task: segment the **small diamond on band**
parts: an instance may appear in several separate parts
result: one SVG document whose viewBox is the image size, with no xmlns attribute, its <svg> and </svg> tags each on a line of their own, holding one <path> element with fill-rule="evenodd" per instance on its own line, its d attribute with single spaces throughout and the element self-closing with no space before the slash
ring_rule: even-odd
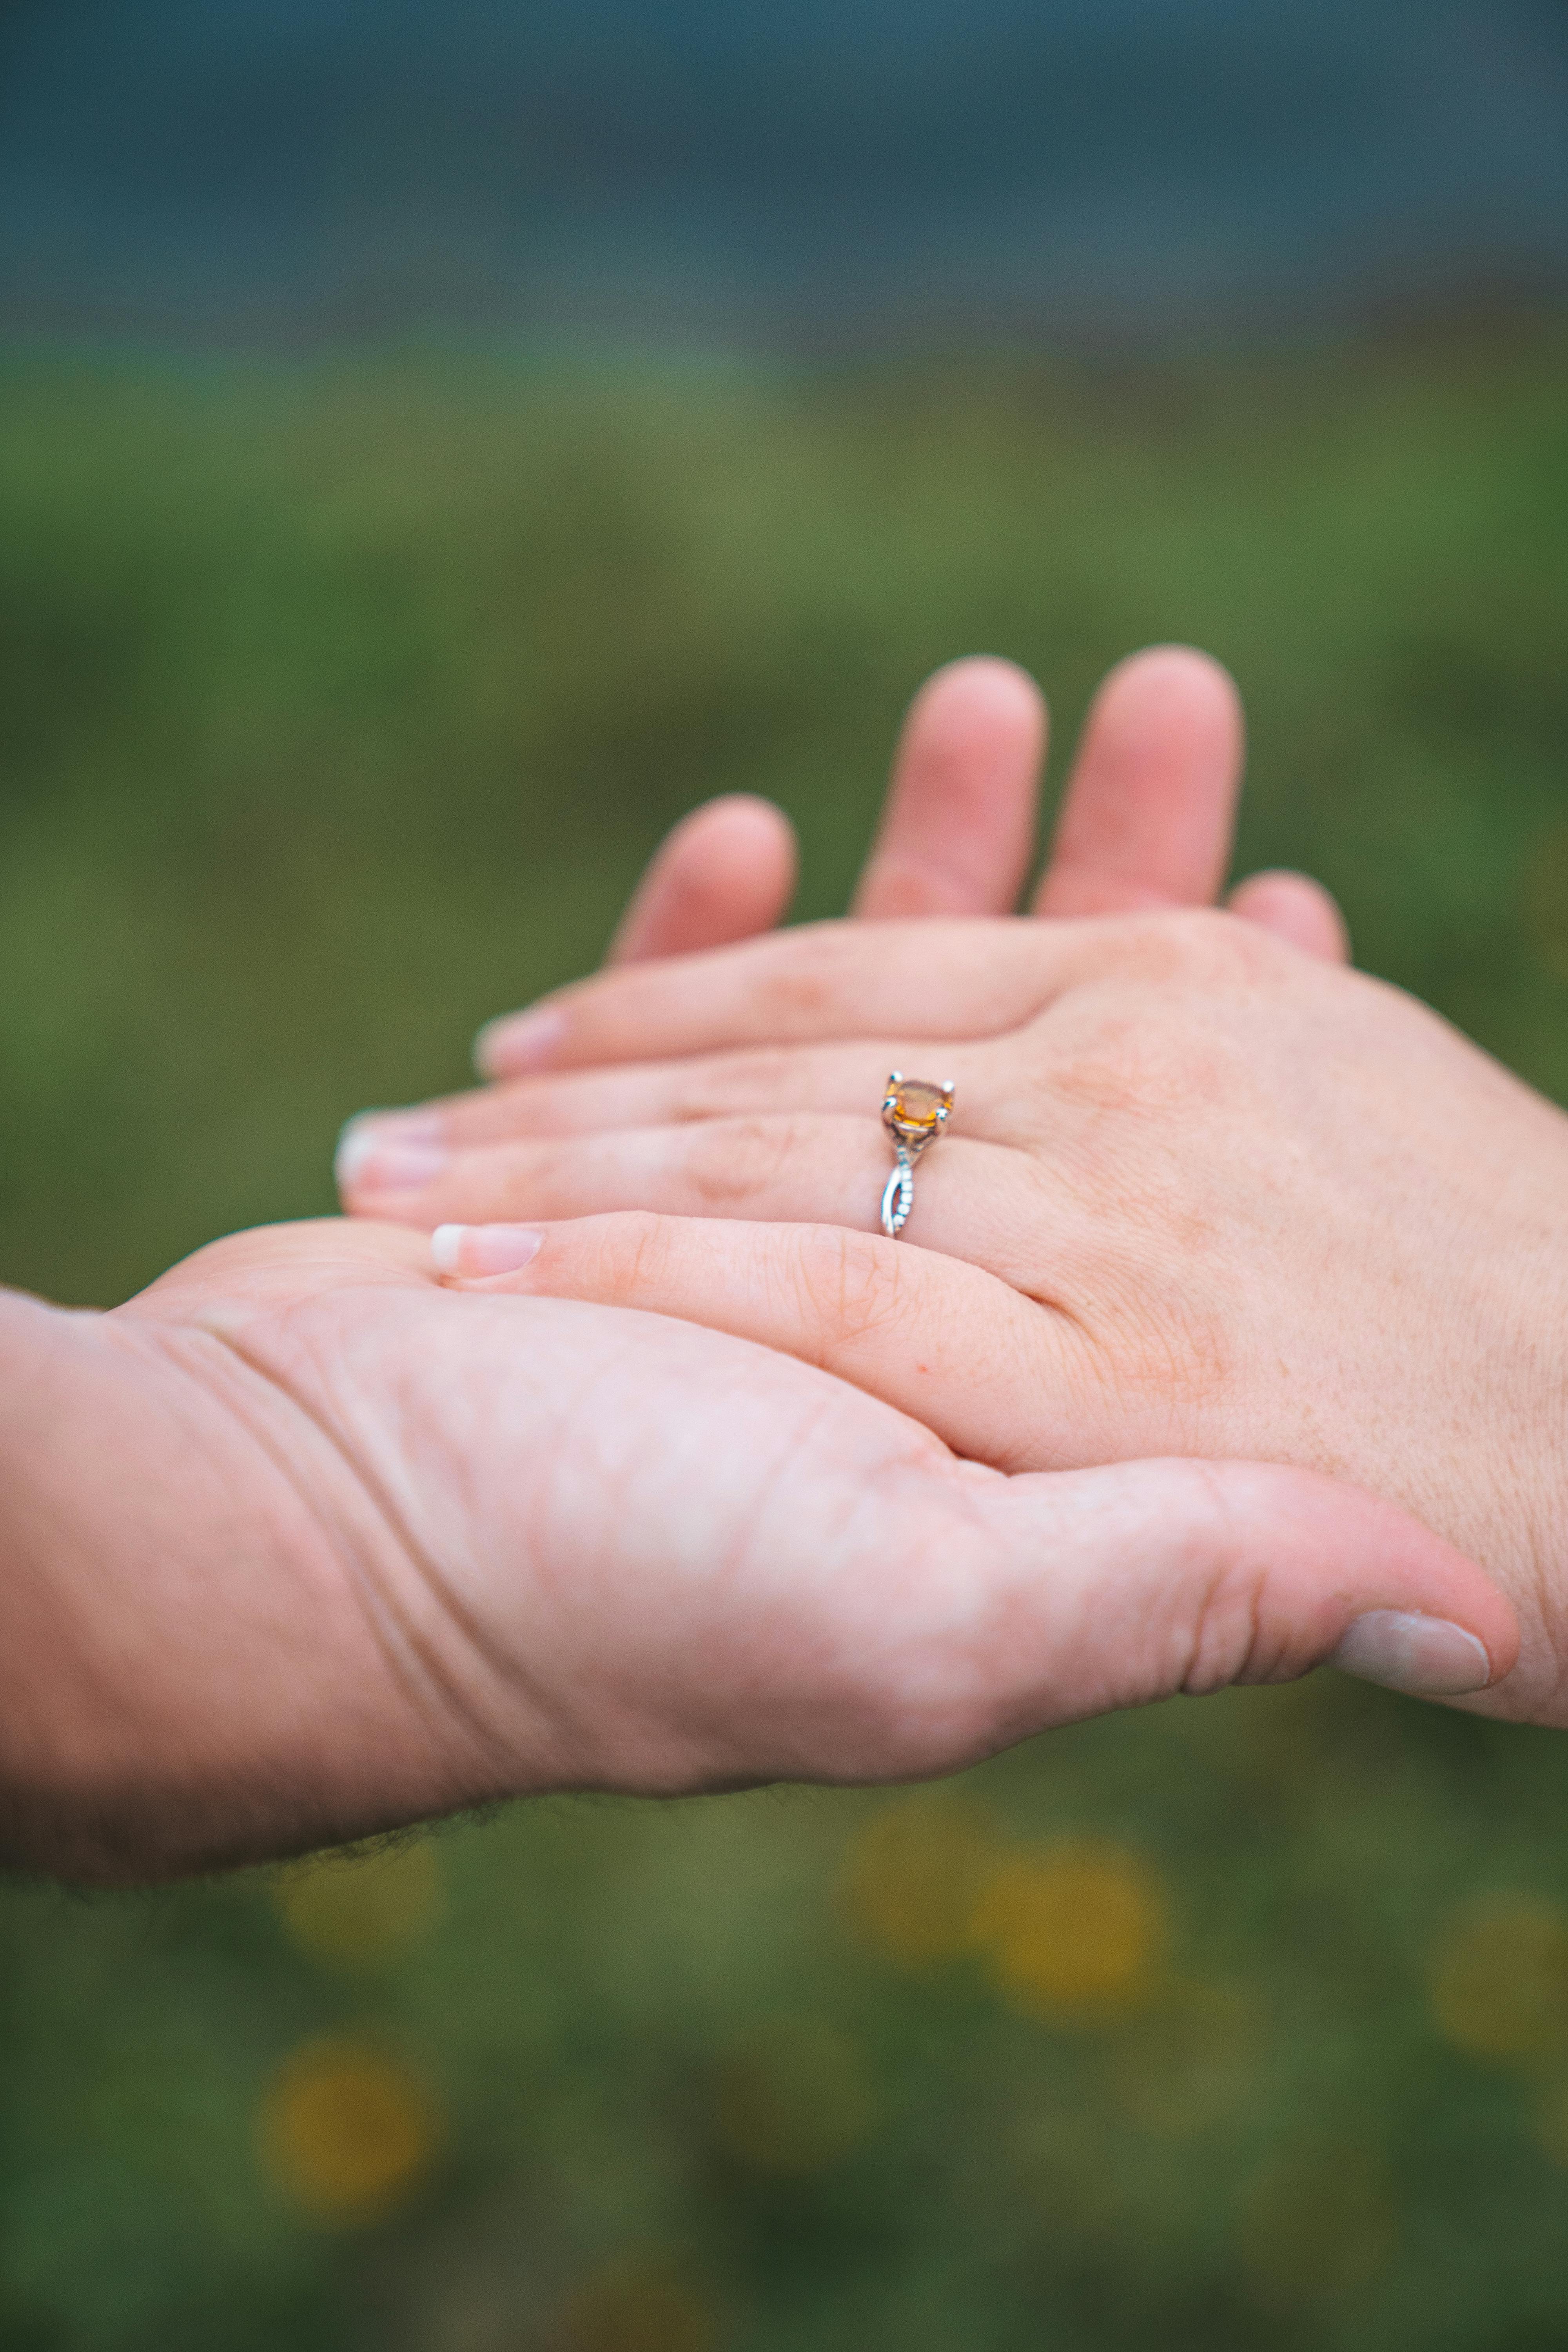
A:
<svg viewBox="0 0 1568 2352">
<path fill-rule="evenodd" d="M 895 1145 L 895 1166 L 883 1191 L 880 1207 L 881 1230 L 889 1239 L 898 1237 L 908 1219 L 913 1204 L 913 1164 L 922 1151 L 940 1138 L 952 1112 L 955 1088 L 952 1081 L 938 1083 L 905 1078 L 900 1071 L 890 1073 L 882 1106 L 882 1119 Z"/>
</svg>

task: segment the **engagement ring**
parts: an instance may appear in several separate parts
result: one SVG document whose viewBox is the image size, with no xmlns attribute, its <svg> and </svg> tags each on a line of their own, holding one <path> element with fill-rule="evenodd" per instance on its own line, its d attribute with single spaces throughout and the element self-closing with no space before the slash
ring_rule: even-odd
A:
<svg viewBox="0 0 1568 2352">
<path fill-rule="evenodd" d="M 889 1238 L 898 1237 L 910 1216 L 913 1199 L 913 1164 L 922 1151 L 940 1136 L 950 1117 L 954 1095 L 953 1082 L 939 1084 L 904 1078 L 900 1072 L 891 1072 L 882 1107 L 882 1121 L 895 1141 L 896 1163 L 882 1193 L 880 1207 L 881 1231 Z"/>
</svg>

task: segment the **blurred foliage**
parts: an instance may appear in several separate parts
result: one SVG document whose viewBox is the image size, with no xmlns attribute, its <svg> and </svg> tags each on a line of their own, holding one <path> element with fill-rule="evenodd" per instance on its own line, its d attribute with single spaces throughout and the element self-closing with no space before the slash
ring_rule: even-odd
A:
<svg viewBox="0 0 1568 2352">
<path fill-rule="evenodd" d="M 1140 373 L 957 365 L 779 378 L 529 372 L 485 362 L 239 369 L 15 356 L 0 371 L 0 1236 L 5 1276 L 74 1300 L 110 1299 L 218 1228 L 327 1208 L 330 1143 L 347 1112 L 460 1082 L 472 1026 L 593 960 L 638 864 L 672 816 L 718 788 L 773 793 L 803 829 L 807 912 L 842 903 L 902 701 L 935 661 L 986 646 L 1040 672 L 1067 744 L 1098 673 L 1135 643 L 1194 638 L 1233 664 L 1253 712 L 1244 863 L 1306 863 L 1341 892 L 1364 961 L 1424 992 L 1549 1090 L 1568 1095 L 1568 343 L 1546 337 Z M 936 1792 L 531 1805 L 406 1846 L 132 1900 L 0 1892 L 0 2340 L 9 2352 L 1019 2352 L 1033 2347 L 1541 2352 L 1568 2336 L 1568 1746 L 1321 1678 L 1063 1731 Z"/>
</svg>

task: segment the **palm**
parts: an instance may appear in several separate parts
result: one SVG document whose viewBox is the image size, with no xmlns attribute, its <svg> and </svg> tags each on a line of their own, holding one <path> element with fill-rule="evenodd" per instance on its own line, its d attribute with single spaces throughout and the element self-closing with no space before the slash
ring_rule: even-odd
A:
<svg viewBox="0 0 1568 2352">
<path fill-rule="evenodd" d="M 938 1442 L 892 1411 L 773 1352 L 678 1322 L 570 1302 L 460 1298 L 437 1284 L 418 1240 L 401 1229 L 335 1223 L 250 1233 L 201 1252 L 120 1313 L 180 1345 L 193 1330 L 220 1339 L 242 1368 L 244 1400 L 227 1399 L 230 1414 L 260 1433 L 247 1462 L 258 1513 L 280 1475 L 303 1490 L 331 1552 L 347 1539 L 364 1612 L 395 1683 L 474 1759 L 475 1781 L 439 1793 L 448 1802 L 494 1793 L 493 1786 L 601 1781 L 672 1788 L 800 1769 L 862 1769 L 871 1759 L 811 1750 L 822 1729 L 797 1720 L 804 1624 L 813 1645 L 865 1635 L 866 1565 L 882 1545 L 876 1517 L 899 1482 L 951 1484 L 955 1465 Z M 831 1587 L 838 1560 L 861 1570 L 855 1589 Z M 751 1657 L 767 1651 L 766 1703 Z"/>
<path fill-rule="evenodd" d="M 1363 1606 L 1468 1611 L 1506 1653 L 1508 1621 L 1474 1571 L 1389 1507 L 1299 1472 L 1170 1463 L 1012 1479 L 961 1462 L 915 1422 L 808 1365 L 671 1318 L 567 1301 L 450 1293 L 425 1270 L 421 1238 L 395 1227 L 331 1223 L 248 1234 L 200 1253 L 109 1320 L 138 1354 L 139 1395 L 152 1394 L 169 1366 L 201 1369 L 199 1445 L 246 1524 L 282 1529 L 277 1558 L 238 1561 L 282 1626 L 279 1673 L 257 1633 L 223 1700 L 223 1733 L 264 1786 L 271 1755 L 299 1756 L 301 1659 L 311 1689 L 310 1800 L 289 1790 L 289 1833 L 302 1843 L 520 1790 L 568 1786 L 677 1791 L 780 1778 L 891 1779 L 945 1769 L 1045 1724 L 1175 1689 L 1302 1672 Z M 233 1654 L 235 1625 L 258 1622 L 257 1593 L 227 1591 L 215 1611 L 203 1568 L 199 1608 L 218 1655 Z M 242 1833 L 255 1851 L 276 1846 L 279 1824 L 258 1815 Z"/>
</svg>

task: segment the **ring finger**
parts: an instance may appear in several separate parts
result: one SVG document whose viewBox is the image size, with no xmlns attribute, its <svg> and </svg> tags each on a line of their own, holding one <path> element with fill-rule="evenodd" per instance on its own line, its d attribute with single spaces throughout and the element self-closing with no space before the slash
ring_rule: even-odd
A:
<svg viewBox="0 0 1568 2352">
<path fill-rule="evenodd" d="M 362 1179 L 348 1193 L 354 1213 L 419 1226 L 572 1218 L 638 1209 L 672 1216 L 836 1225 L 865 1233 L 878 1231 L 882 1191 L 894 1162 L 888 1139 L 876 1118 L 816 1112 L 717 1118 L 480 1145 L 410 1170 L 412 1181 L 373 1187 Z M 1037 1239 L 1024 1258 L 1016 1237 L 1041 1232 L 1037 1173 L 1024 1154 L 1003 1143 L 954 1135 L 919 1160 L 906 1240 L 984 1267 L 1019 1289 L 1050 1295 L 1050 1261 L 1068 1265 L 1088 1250 L 1083 1211 L 1066 1190 L 1055 1202 L 1043 1254 Z"/>
</svg>

